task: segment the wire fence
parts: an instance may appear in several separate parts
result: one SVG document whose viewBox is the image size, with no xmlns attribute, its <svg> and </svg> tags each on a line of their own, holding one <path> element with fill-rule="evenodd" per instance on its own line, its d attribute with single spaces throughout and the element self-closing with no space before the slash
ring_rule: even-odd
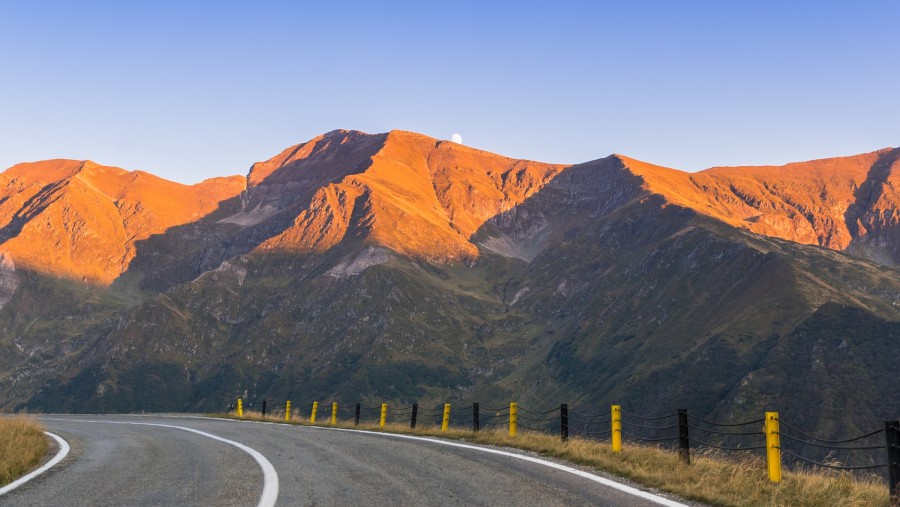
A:
<svg viewBox="0 0 900 507">
<path fill-rule="evenodd" d="M 621 450 L 622 442 L 665 447 L 678 451 L 683 461 L 689 464 L 691 451 L 709 449 L 724 452 L 764 454 L 769 464 L 770 479 L 779 481 L 782 458 L 788 465 L 798 468 L 810 467 L 844 471 L 886 472 L 891 492 L 900 487 L 900 422 L 886 421 L 885 427 L 847 438 L 825 439 L 779 419 L 777 412 L 767 412 L 765 418 L 724 422 L 710 420 L 679 410 L 661 414 L 640 414 L 627 411 L 616 405 L 605 411 L 569 409 L 566 404 L 546 409 L 526 408 L 514 403 L 497 407 L 483 407 L 478 404 L 425 406 L 385 404 L 377 406 L 354 405 L 354 423 L 378 421 L 383 427 L 386 423 L 433 426 L 478 431 L 484 429 L 507 430 L 512 437 L 520 431 L 559 435 L 564 441 L 571 437 L 600 441 L 610 441 L 613 451 Z M 324 423 L 332 418 L 332 406 L 322 406 L 317 422 Z M 772 462 L 777 459 L 777 474 L 773 473 Z"/>
</svg>

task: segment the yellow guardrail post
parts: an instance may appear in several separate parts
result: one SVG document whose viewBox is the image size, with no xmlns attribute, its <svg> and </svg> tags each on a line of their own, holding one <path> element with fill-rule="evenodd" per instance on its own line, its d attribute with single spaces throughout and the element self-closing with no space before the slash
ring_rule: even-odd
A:
<svg viewBox="0 0 900 507">
<path fill-rule="evenodd" d="M 290 423 L 291 419 L 291 403 L 289 399 L 287 402 L 286 400 L 285 417 L 285 421 Z"/>
<path fill-rule="evenodd" d="M 331 425 L 336 425 L 337 420 L 338 406 L 337 402 L 333 402 L 332 407 L 331 421 Z"/>
<path fill-rule="evenodd" d="M 765 412 L 765 425 L 764 429 L 766 437 L 767 461 L 769 478 L 771 482 L 777 483 L 781 481 L 781 463 L 780 440 L 780 432 L 778 412 Z"/>
<path fill-rule="evenodd" d="M 621 405 L 611 405 L 611 439 L 612 451 L 617 453 L 622 451 L 621 413 Z"/>
<path fill-rule="evenodd" d="M 385 426 L 386 422 L 387 411 L 388 405 L 387 403 L 383 403 L 381 407 L 380 421 L 379 423 L 382 428 Z"/>
<path fill-rule="evenodd" d="M 515 437 L 517 433 L 517 402 L 510 402 L 509 417 L 509 437 Z"/>
<path fill-rule="evenodd" d="M 314 401 L 312 407 L 310 419 L 310 424 L 315 424 L 317 415 L 318 403 L 317 401 Z"/>
<path fill-rule="evenodd" d="M 236 410 L 237 416 L 242 418 L 243 416 L 243 410 L 242 399 L 238 397 L 237 402 L 237 406 Z"/>
<path fill-rule="evenodd" d="M 441 429 L 442 432 L 446 432 L 448 430 L 450 417 L 451 403 L 445 403 L 444 408 Z"/>
</svg>

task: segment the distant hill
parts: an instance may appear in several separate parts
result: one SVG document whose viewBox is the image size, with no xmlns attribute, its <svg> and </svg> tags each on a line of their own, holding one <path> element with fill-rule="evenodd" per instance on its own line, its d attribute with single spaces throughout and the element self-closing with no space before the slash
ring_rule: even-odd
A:
<svg viewBox="0 0 900 507">
<path fill-rule="evenodd" d="M 900 281 L 895 182 L 900 149 L 775 167 L 717 168 L 689 174 L 616 155 L 572 166 L 517 160 L 409 132 L 370 135 L 354 131 L 334 131 L 290 148 L 270 160 L 254 164 L 246 177 L 218 178 L 187 187 L 148 175 L 74 160 L 15 165 L 0 176 L 0 384 L 3 408 L 55 411 L 217 410 L 241 395 L 251 404 L 264 399 L 432 402 L 451 400 L 601 407 L 615 401 L 644 413 L 686 408 L 701 416 L 740 417 L 776 408 L 804 426 L 836 434 L 899 416 L 900 393 L 891 374 L 900 351 Z"/>
</svg>

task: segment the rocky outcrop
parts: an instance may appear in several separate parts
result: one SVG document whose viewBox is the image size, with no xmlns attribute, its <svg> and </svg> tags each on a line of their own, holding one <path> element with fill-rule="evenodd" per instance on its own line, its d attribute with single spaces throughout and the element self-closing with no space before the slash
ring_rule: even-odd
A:
<svg viewBox="0 0 900 507">
<path fill-rule="evenodd" d="M 18 275 L 17 277 L 14 261 L 10 254 L 0 253 L 0 309 L 10 301 L 19 285 Z"/>
</svg>

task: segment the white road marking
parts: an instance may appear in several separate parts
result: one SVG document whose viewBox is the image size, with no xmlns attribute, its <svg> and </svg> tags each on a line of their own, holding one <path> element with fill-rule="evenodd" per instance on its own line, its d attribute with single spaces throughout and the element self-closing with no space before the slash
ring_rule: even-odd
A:
<svg viewBox="0 0 900 507">
<path fill-rule="evenodd" d="M 56 455 L 48 462 L 39 468 L 0 489 L 0 496 L 9 492 L 19 487 L 48 470 L 54 466 L 67 456 L 70 451 L 70 446 L 64 439 L 57 435 L 45 431 L 44 433 L 54 439 L 58 444 L 60 448 Z"/>
<path fill-rule="evenodd" d="M 689 507 L 688 505 L 675 501 L 578 469 L 538 458 L 490 448 L 431 438 L 392 433 L 319 426 L 305 426 L 299 426 L 327 430 L 362 433 L 404 439 L 423 441 L 454 447 L 463 448 L 522 460 L 570 473 L 631 495 L 636 496 L 667 507 Z M 258 424 L 284 425 L 284 423 L 217 418 L 197 417 L 198 418 Z"/>
<path fill-rule="evenodd" d="M 274 507 L 278 496 L 279 488 L 279 478 L 273 465 L 260 453 L 254 449 L 238 442 L 220 437 L 200 430 L 179 426 L 155 423 L 149 423 L 118 421 L 109 421 L 78 419 L 61 419 L 43 418 L 41 419 L 68 422 L 77 422 L 132 425 L 150 426 L 176 429 L 193 433 L 234 446 L 251 455 L 258 463 L 264 473 L 264 488 L 257 507 Z"/>
<path fill-rule="evenodd" d="M 423 441 L 448 446 L 468 449 L 503 456 L 526 461 L 576 475 L 578 476 L 631 495 L 636 496 L 667 507 L 690 507 L 684 504 L 593 474 L 572 467 L 529 456 L 494 449 L 431 438 L 391 433 L 316 426 L 303 426 L 306 427 L 327 430 L 363 433 L 403 439 Z"/>
</svg>

